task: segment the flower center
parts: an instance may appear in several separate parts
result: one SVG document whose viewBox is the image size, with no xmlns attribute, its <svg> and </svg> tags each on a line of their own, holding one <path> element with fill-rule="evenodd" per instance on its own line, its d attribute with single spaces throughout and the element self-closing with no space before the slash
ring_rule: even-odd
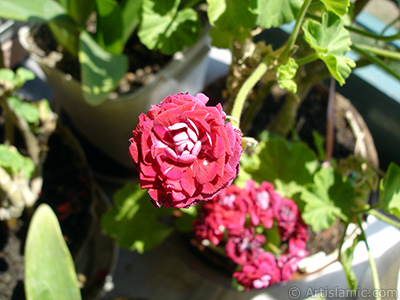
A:
<svg viewBox="0 0 400 300">
<path fill-rule="evenodd" d="M 203 134 L 200 139 L 200 132 L 196 124 L 192 120 L 188 119 L 186 123 L 177 123 L 168 127 L 166 130 L 170 132 L 173 142 L 168 145 L 165 149 L 165 152 L 168 157 L 174 161 L 182 163 L 189 164 L 196 160 L 203 146 L 204 142 L 211 142 L 211 138 L 207 132 Z M 205 160 L 203 163 L 206 165 L 209 162 Z"/>
</svg>

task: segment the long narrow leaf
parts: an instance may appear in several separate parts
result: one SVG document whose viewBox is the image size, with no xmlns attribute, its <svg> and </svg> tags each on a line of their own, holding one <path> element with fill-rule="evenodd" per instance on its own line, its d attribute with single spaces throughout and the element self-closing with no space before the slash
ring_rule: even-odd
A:
<svg viewBox="0 0 400 300">
<path fill-rule="evenodd" d="M 122 37 L 123 27 L 121 12 L 119 5 L 116 1 L 112 0 L 96 0 L 97 14 L 97 31 L 96 38 L 99 45 L 103 47 L 107 51 L 113 54 L 121 54 L 123 50 Z"/>
<path fill-rule="evenodd" d="M 41 204 L 38 208 L 33 216 L 28 232 L 27 241 L 25 247 L 25 291 L 28 300 L 80 300 L 81 298 L 75 269 L 73 259 L 63 238 L 57 218 L 51 208 L 46 204 Z"/>
<path fill-rule="evenodd" d="M 127 41 L 139 24 L 140 20 L 140 13 L 142 2 L 142 0 L 123 0 L 120 5 L 121 7 L 121 13 L 123 26 L 122 39 L 124 45 Z"/>
<path fill-rule="evenodd" d="M 114 55 L 102 49 L 90 35 L 88 32 L 82 32 L 80 36 L 80 43 L 79 60 L 81 64 L 82 88 L 84 96 L 87 102 L 93 105 L 97 105 L 104 101 L 108 93 L 112 91 L 116 87 L 120 80 L 127 70 L 128 64 L 128 58 L 124 55 Z"/>
<path fill-rule="evenodd" d="M 95 8 L 94 1 L 71 0 L 58 0 L 65 9 L 70 17 L 78 24 L 82 27 L 84 27 L 88 17 L 90 14 L 94 9 Z"/>
</svg>

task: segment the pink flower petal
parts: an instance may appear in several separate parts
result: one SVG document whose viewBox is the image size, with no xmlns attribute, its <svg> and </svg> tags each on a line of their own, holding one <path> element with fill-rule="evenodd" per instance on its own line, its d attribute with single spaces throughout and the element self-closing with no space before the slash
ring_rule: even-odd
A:
<svg viewBox="0 0 400 300">
<path fill-rule="evenodd" d="M 191 196 L 194 194 L 197 188 L 195 178 L 194 180 L 193 174 L 191 168 L 188 168 L 184 173 L 181 178 L 180 181 L 180 183 L 183 189 Z"/>
<path fill-rule="evenodd" d="M 196 179 L 197 183 L 204 184 L 208 183 L 214 179 L 217 174 L 217 166 L 215 162 L 210 162 L 206 160 L 198 160 L 194 162 L 194 175 Z"/>
<path fill-rule="evenodd" d="M 218 135 L 214 133 L 213 133 L 211 137 L 212 137 L 212 145 L 213 143 L 212 153 L 213 157 L 217 158 L 223 155 L 224 154 L 225 146 L 223 139 Z"/>
<path fill-rule="evenodd" d="M 199 100 L 205 105 L 209 100 L 209 98 L 205 95 L 202 93 L 197 93 L 195 97 Z"/>
<path fill-rule="evenodd" d="M 178 162 L 185 163 L 183 164 L 187 164 L 191 163 L 197 159 L 197 156 L 195 156 L 191 154 L 185 154 L 178 157 Z"/>
<path fill-rule="evenodd" d="M 135 164 L 138 164 L 139 162 L 139 155 L 137 145 L 134 139 L 132 138 L 128 141 L 130 141 L 129 152 L 130 155 Z"/>
</svg>

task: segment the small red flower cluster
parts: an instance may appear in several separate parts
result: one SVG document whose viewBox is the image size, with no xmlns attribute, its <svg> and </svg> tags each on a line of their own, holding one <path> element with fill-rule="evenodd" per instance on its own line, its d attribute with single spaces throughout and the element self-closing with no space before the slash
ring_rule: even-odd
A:
<svg viewBox="0 0 400 300">
<path fill-rule="evenodd" d="M 274 189 L 273 183 L 263 182 L 258 188 L 253 180 L 248 180 L 244 189 L 231 185 L 211 200 L 203 203 L 199 210 L 199 218 L 194 221 L 194 231 L 199 241 L 205 244 L 219 245 L 224 240 L 226 255 L 242 268 L 232 275 L 246 290 L 264 288 L 280 282 L 290 280 L 294 272 L 298 271 L 298 262 L 309 254 L 305 249 L 308 238 L 306 225 L 302 220 L 296 204 L 293 200 L 281 197 Z M 280 244 L 275 247 L 281 251 L 280 254 L 268 252 L 264 248 L 267 242 L 268 231 L 275 231 L 280 235 Z"/>
<path fill-rule="evenodd" d="M 198 201 L 211 199 L 222 189 L 230 185 L 239 172 L 239 160 L 242 152 L 241 143 L 241 132 L 225 122 L 226 116 L 220 104 L 214 107 L 205 105 L 209 99 L 203 94 L 198 94 L 194 97 L 186 93 L 179 93 L 167 97 L 159 105 L 153 105 L 148 113 L 140 115 L 138 124 L 130 141 L 129 152 L 140 174 L 141 188 L 148 189 L 154 205 L 176 208 L 185 208 L 198 203 Z"/>
</svg>

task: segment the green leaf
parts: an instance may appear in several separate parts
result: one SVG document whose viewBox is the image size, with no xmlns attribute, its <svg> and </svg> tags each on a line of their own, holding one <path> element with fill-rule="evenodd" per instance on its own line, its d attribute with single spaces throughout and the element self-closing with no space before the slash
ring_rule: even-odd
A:
<svg viewBox="0 0 400 300">
<path fill-rule="evenodd" d="M 73 25 L 49 22 L 48 25 L 57 43 L 65 49 L 69 53 L 75 58 L 77 58 L 79 50 L 79 36 L 82 29 Z"/>
<path fill-rule="evenodd" d="M 8 98 L 8 100 L 18 114 L 22 116 L 27 122 L 32 124 L 38 122 L 39 120 L 39 109 L 31 103 L 25 102 L 19 99 L 18 97 L 13 96 Z"/>
<path fill-rule="evenodd" d="M 115 0 L 96 0 L 97 16 L 97 25 L 96 40 L 99 45 L 105 50 L 113 54 L 121 54 L 123 50 L 124 46 L 122 39 L 122 25 L 123 23 L 120 6 Z"/>
<path fill-rule="evenodd" d="M 87 32 L 83 31 L 80 36 L 80 43 L 79 60 L 81 64 L 82 84 L 82 88 L 85 99 L 89 104 L 96 105 L 100 104 L 105 100 L 108 93 L 114 90 L 123 76 L 126 72 L 128 67 L 128 58 L 124 55 L 114 55 L 102 49 Z"/>
<path fill-rule="evenodd" d="M 274 0 L 258 0 L 258 12 L 257 25 L 261 26 L 268 29 L 272 27 L 277 27 L 295 20 L 297 15 L 304 0 L 282 0 L 278 1 Z"/>
<path fill-rule="evenodd" d="M 346 177 L 343 176 L 331 167 L 320 169 L 314 176 L 313 184 L 306 189 L 303 190 L 301 194 L 301 199 L 306 203 L 304 209 L 302 216 L 304 220 L 307 224 L 311 225 L 314 231 L 317 231 L 329 228 L 335 222 L 336 218 L 339 218 L 345 222 L 348 222 L 350 218 L 350 210 L 353 205 L 355 197 L 354 189 Z"/>
<path fill-rule="evenodd" d="M 295 81 L 294 80 L 298 67 L 297 63 L 296 63 L 295 59 L 294 59 L 290 57 L 287 63 L 283 65 L 280 65 L 277 70 L 277 79 L 279 87 L 293 93 L 297 93 L 297 85 Z"/>
<path fill-rule="evenodd" d="M 2 0 L 0 3 L 0 18 L 12 19 L 25 22 L 50 22 L 73 23 L 71 19 L 67 14 L 65 10 L 57 1 L 49 0 Z"/>
<path fill-rule="evenodd" d="M 0 69 L 0 83 L 3 82 L 3 84 L 6 82 L 12 85 L 12 90 L 16 90 L 23 85 L 26 81 L 33 80 L 35 77 L 34 73 L 31 71 L 21 67 L 20 67 L 14 72 L 13 70 L 7 69 Z"/>
<path fill-rule="evenodd" d="M 0 69 L 0 79 L 2 83 L 5 82 L 13 84 L 13 83 L 15 79 L 15 74 L 13 70 L 7 69 L 3 68 L 5 69 Z"/>
<path fill-rule="evenodd" d="M 139 24 L 140 20 L 140 15 L 142 3 L 142 0 L 122 0 L 120 6 L 121 4 L 121 14 L 122 18 L 123 28 L 122 38 L 123 44 L 125 44 Z"/>
<path fill-rule="evenodd" d="M 87 20 L 89 16 L 93 11 L 95 7 L 95 5 L 94 1 L 71 0 L 58 0 L 60 3 L 64 8 L 68 15 L 78 24 L 82 27 L 85 27 Z"/>
<path fill-rule="evenodd" d="M 349 288 L 354 292 L 356 292 L 358 286 L 358 282 L 356 277 L 353 271 L 352 270 L 352 265 L 354 253 L 355 248 L 360 240 L 362 240 L 363 235 L 361 234 L 354 239 L 352 246 L 349 247 L 342 252 L 340 257 L 341 259 L 340 261 L 343 267 L 343 269 L 345 273 Z"/>
<path fill-rule="evenodd" d="M 232 31 L 225 31 L 219 28 L 211 28 L 209 32 L 212 41 L 212 45 L 219 48 L 224 49 L 228 49 L 232 46 L 232 42 L 235 40 L 240 41 L 244 41 L 249 35 L 250 30 L 248 29 L 240 28 L 236 28 L 236 30 Z"/>
<path fill-rule="evenodd" d="M 301 142 L 290 144 L 282 138 L 278 137 L 270 137 L 260 142 L 251 156 L 242 155 L 242 169 L 238 176 L 241 176 L 242 171 L 254 180 L 258 182 L 267 181 L 274 183 L 279 193 L 286 197 L 291 197 L 302 190 L 306 184 L 312 183 L 313 175 L 318 166 L 318 161 L 313 151 L 305 144 Z"/>
<path fill-rule="evenodd" d="M 30 70 L 26 69 L 22 67 L 20 67 L 16 70 L 15 79 L 17 80 L 18 84 L 22 85 L 26 82 L 35 79 L 35 74 Z"/>
<path fill-rule="evenodd" d="M 325 6 L 327 10 L 332 12 L 339 16 L 340 17 L 344 16 L 348 11 L 349 6 L 350 4 L 350 0 L 320 0 Z"/>
<path fill-rule="evenodd" d="M 391 214 L 393 214 L 398 218 L 400 218 L 400 167 L 396 164 L 392 162 L 389 166 L 385 175 L 380 182 L 380 201 L 385 211 Z"/>
<path fill-rule="evenodd" d="M 48 24 L 54 36 L 58 43 L 73 55 L 76 56 L 77 52 L 77 38 L 79 34 L 78 27 L 79 27 L 69 15 L 65 8 L 58 2 L 53 0 L 31 0 L 27 1 L 23 0 L 2 0 L 0 3 L 0 17 L 8 19 L 12 19 L 25 22 L 39 22 Z"/>
<path fill-rule="evenodd" d="M 81 299 L 74 263 L 71 255 L 65 242 L 56 216 L 50 207 L 46 204 L 41 204 L 35 212 L 30 223 L 25 248 L 25 278 L 24 282 L 27 299 L 38 300 L 77 300 Z"/>
<path fill-rule="evenodd" d="M 160 216 L 172 214 L 172 210 L 164 207 L 158 208 L 154 207 L 146 190 L 141 190 L 140 185 L 132 183 L 128 183 L 114 194 L 114 200 L 115 206 L 107 211 L 103 217 L 102 222 L 103 227 L 109 235 L 115 238 L 118 245 L 142 253 L 155 247 L 160 244 L 172 233 L 172 229 L 158 220 Z"/>
<path fill-rule="evenodd" d="M 28 179 L 31 177 L 34 170 L 34 165 L 32 160 L 28 157 L 26 157 L 21 154 L 13 147 L 9 147 L 3 144 L 0 144 L 0 165 L 5 168 L 8 173 L 12 175 L 17 175 L 20 171 L 24 177 Z"/>
<path fill-rule="evenodd" d="M 316 52 L 318 56 L 326 65 L 332 76 L 342 85 L 345 83 L 345 79 L 351 74 L 351 68 L 355 67 L 355 62 L 351 59 L 345 56 L 350 49 L 351 41 L 348 31 L 344 27 L 343 22 L 339 17 L 332 13 L 324 13 L 322 17 L 322 24 L 312 20 L 306 20 L 302 27 L 307 42 Z"/>
<path fill-rule="evenodd" d="M 198 40 L 201 29 L 201 25 L 198 18 L 196 11 L 191 8 L 185 8 L 178 11 L 180 0 L 166 0 L 162 1 L 152 0 L 143 0 L 142 11 L 142 20 L 138 32 L 139 40 L 151 50 L 155 49 L 159 50 L 165 54 L 172 54 L 183 49 L 184 47 L 193 45 Z"/>
<path fill-rule="evenodd" d="M 256 17 L 257 17 L 255 13 L 257 5 L 257 0 L 245 0 L 241 1 L 231 0 L 207 0 L 208 5 L 209 5 L 207 13 L 211 25 L 229 31 L 234 31 L 236 27 L 241 27 L 251 29 L 255 26 Z"/>
<path fill-rule="evenodd" d="M 212 44 L 217 47 L 222 48 L 230 48 L 233 40 L 242 41 L 248 37 L 250 32 L 256 25 L 256 13 L 257 0 L 246 0 L 242 1 L 228 0 L 207 0 L 208 6 L 207 12 L 209 21 L 213 27 L 210 32 L 212 39 Z"/>
</svg>

